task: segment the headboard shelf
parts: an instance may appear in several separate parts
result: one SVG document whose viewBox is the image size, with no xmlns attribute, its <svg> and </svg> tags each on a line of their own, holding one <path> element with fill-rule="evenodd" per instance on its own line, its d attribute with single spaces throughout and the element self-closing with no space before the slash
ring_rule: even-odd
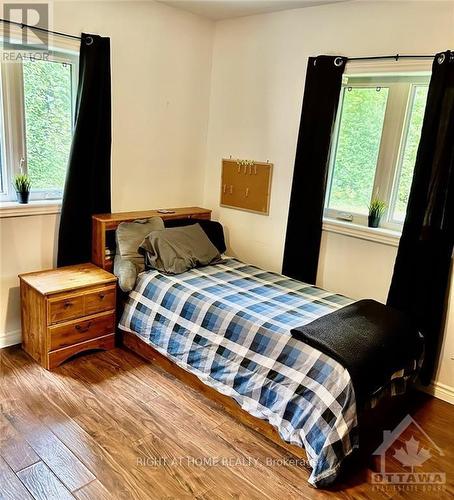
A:
<svg viewBox="0 0 454 500">
<path fill-rule="evenodd" d="M 175 219 L 186 219 L 190 218 L 211 220 L 211 210 L 198 207 L 181 207 L 179 208 L 171 208 L 172 213 L 160 213 L 157 209 L 153 210 L 97 214 L 92 216 L 92 262 L 98 266 L 106 270 L 111 271 L 113 266 L 113 255 L 106 255 L 106 251 L 109 232 L 115 231 L 121 222 L 130 222 L 137 219 L 145 219 L 158 216 L 164 220 Z"/>
</svg>

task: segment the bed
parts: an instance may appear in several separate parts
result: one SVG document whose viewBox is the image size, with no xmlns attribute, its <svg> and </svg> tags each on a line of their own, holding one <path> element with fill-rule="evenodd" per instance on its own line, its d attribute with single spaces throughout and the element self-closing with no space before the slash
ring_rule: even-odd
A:
<svg viewBox="0 0 454 500">
<path fill-rule="evenodd" d="M 151 359 L 222 404 L 244 422 L 258 429 L 275 441 L 301 456 L 296 450 L 304 449 L 311 469 L 309 483 L 321 488 L 335 481 L 344 460 L 358 447 L 358 412 L 353 385 L 348 371 L 335 360 L 291 336 L 291 329 L 323 316 L 351 303 L 351 299 L 244 263 L 232 258 L 226 258 L 219 263 L 191 270 L 176 276 L 163 275 L 154 269 L 140 274 L 135 287 L 126 300 L 119 325 L 125 345 L 147 359 Z M 409 379 L 414 376 L 417 365 L 415 360 L 392 375 L 388 383 L 371 394 L 367 403 L 371 408 L 382 396 L 403 393 Z"/>
</svg>

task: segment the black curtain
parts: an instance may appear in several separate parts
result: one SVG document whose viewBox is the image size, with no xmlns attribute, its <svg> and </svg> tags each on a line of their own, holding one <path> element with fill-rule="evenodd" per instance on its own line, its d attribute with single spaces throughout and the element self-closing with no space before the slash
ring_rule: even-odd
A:
<svg viewBox="0 0 454 500">
<path fill-rule="evenodd" d="M 342 77 L 345 67 L 346 57 L 319 56 L 309 59 L 307 69 L 301 118 L 297 146 L 289 211 L 282 272 L 286 275 L 308 283 L 315 283 L 317 271 L 321 237 L 325 192 L 328 169 L 329 152 L 332 132 L 336 116 L 342 83 Z"/>
<path fill-rule="evenodd" d="M 62 266 L 91 261 L 91 216 L 96 213 L 111 212 L 111 85 L 110 62 L 110 39 L 90 34 L 82 34 L 80 47 L 79 78 L 76 105 L 75 124 L 63 199 L 59 232 L 57 265 Z"/>
<path fill-rule="evenodd" d="M 434 369 L 443 320 L 445 299 L 449 280 L 449 275 L 454 239 L 454 52 L 447 51 L 436 55 L 433 66 L 421 136 L 407 209 L 407 213 L 400 242 L 387 304 L 413 315 L 426 339 L 426 355 L 421 374 L 422 383 L 429 383 Z"/>
</svg>

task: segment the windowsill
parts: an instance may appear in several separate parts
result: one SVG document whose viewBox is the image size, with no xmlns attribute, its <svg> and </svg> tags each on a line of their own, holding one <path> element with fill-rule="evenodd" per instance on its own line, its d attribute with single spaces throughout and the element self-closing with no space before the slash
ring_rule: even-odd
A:
<svg viewBox="0 0 454 500">
<path fill-rule="evenodd" d="M 398 247 L 401 233 L 398 231 L 382 228 L 372 228 L 353 223 L 334 219 L 324 218 L 323 221 L 323 230 L 325 231 L 370 241 L 391 246 Z"/>
<path fill-rule="evenodd" d="M 42 215 L 57 214 L 61 212 L 61 200 L 34 200 L 26 204 L 20 204 L 17 202 L 12 201 L 8 202 L 0 202 L 0 218 L 19 217 Z"/>
</svg>

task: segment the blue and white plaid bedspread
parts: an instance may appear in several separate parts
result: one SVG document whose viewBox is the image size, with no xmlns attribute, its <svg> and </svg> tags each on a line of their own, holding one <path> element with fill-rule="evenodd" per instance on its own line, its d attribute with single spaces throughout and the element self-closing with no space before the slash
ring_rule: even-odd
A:
<svg viewBox="0 0 454 500">
<path fill-rule="evenodd" d="M 335 480 L 341 462 L 358 444 L 356 402 L 350 374 L 336 361 L 317 350 L 291 337 L 290 330 L 331 312 L 352 302 L 347 298 L 232 259 L 228 259 L 219 264 L 191 270 L 177 276 L 167 276 L 153 270 L 140 275 L 134 291 L 130 294 L 119 327 L 136 335 L 208 385 L 236 400 L 244 410 L 257 417 L 269 421 L 278 431 L 283 440 L 305 448 L 312 471 L 309 482 L 319 487 Z"/>
</svg>

